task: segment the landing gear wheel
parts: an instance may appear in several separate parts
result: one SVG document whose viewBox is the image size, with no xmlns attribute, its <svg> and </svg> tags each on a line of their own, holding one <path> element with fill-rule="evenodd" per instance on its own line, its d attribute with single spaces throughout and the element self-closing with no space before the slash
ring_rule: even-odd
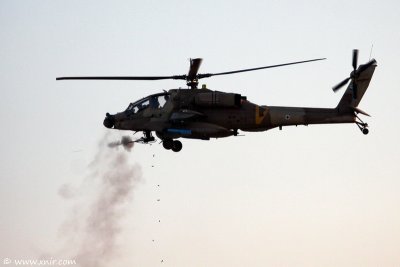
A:
<svg viewBox="0 0 400 267">
<path fill-rule="evenodd" d="M 366 135 L 370 132 L 369 131 L 367 128 L 363 128 L 362 131 L 363 134 Z"/>
<path fill-rule="evenodd" d="M 182 148 L 182 143 L 179 141 L 173 141 L 172 151 L 173 150 L 175 152 L 179 152 Z"/>
<path fill-rule="evenodd" d="M 164 139 L 163 142 L 163 147 L 168 150 L 172 149 L 174 145 L 174 141 L 171 139 Z"/>
</svg>

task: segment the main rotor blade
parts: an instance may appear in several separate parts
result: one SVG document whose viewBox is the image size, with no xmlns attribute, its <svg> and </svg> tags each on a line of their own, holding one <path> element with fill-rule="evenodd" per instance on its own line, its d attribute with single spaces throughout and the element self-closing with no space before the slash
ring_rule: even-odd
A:
<svg viewBox="0 0 400 267">
<path fill-rule="evenodd" d="M 337 91 L 345 85 L 346 85 L 351 78 L 349 77 L 347 78 L 338 84 L 333 87 L 332 89 L 335 93 Z"/>
<path fill-rule="evenodd" d="M 284 66 L 298 64 L 310 62 L 315 61 L 324 60 L 327 58 L 318 58 L 320 59 L 315 59 L 303 61 L 294 62 L 268 66 L 262 67 L 253 68 L 240 70 L 224 72 L 219 73 L 215 73 L 199 74 L 198 77 L 199 79 L 203 78 L 207 78 L 213 76 L 223 75 L 239 73 L 243 72 L 247 72 L 252 71 L 270 68 L 272 68 Z"/>
<path fill-rule="evenodd" d="M 187 80 L 190 81 L 191 81 L 197 78 L 197 74 L 199 69 L 202 62 L 202 58 L 197 58 L 193 59 L 190 59 L 190 68 L 187 76 Z"/>
<path fill-rule="evenodd" d="M 355 70 L 357 69 L 358 55 L 358 50 L 356 49 L 353 50 L 352 63 L 353 69 Z"/>
<path fill-rule="evenodd" d="M 56 80 L 158 80 L 171 79 L 186 80 L 187 75 L 176 75 L 174 76 L 90 76 L 70 77 L 57 77 Z"/>
</svg>

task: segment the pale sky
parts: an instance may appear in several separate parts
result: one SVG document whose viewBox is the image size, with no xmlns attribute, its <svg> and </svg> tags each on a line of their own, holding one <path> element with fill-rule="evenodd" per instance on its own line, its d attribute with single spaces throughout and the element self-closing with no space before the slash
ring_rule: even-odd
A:
<svg viewBox="0 0 400 267">
<path fill-rule="evenodd" d="M 114 113 L 124 110 L 130 102 L 165 89 L 186 87 L 181 81 L 55 81 L 57 76 L 90 75 L 172 75 L 187 74 L 189 58 L 204 57 L 199 73 L 218 72 L 325 57 L 325 61 L 201 80 L 211 89 L 242 94 L 255 103 L 265 105 L 335 107 L 344 91 L 333 94 L 331 87 L 350 75 L 352 49 L 359 48 L 359 64 L 369 61 L 372 43 L 372 57 L 379 62 L 370 85 L 359 107 L 373 116 L 364 120 L 370 124 L 370 135 L 364 136 L 355 125 L 321 125 L 292 127 L 208 141 L 182 139 L 183 149 L 178 153 L 164 150 L 161 144 L 136 145 L 131 152 L 124 152 L 140 178 L 115 219 L 120 230 L 115 237 L 118 249 L 109 259 L 97 259 L 103 266 L 400 266 L 400 156 L 398 110 L 400 76 L 396 73 L 400 56 L 400 2 L 392 0 L 380 1 L 231 1 L 126 1 L 23 1 L 1 0 L 0 5 L 0 117 L 2 124 L 0 135 L 0 259 L 35 259 L 40 258 L 71 259 L 71 255 L 64 254 L 65 240 L 81 238 L 64 235 L 61 229 L 79 206 L 90 206 L 98 184 L 88 182 L 89 165 L 95 158 L 99 142 L 107 131 L 111 132 L 108 138 L 116 140 L 131 133 L 106 130 L 102 123 L 106 112 Z M 59 188 L 66 184 L 80 188 L 81 197 L 67 200 L 59 196 Z M 110 150 L 110 158 L 118 151 Z"/>
</svg>

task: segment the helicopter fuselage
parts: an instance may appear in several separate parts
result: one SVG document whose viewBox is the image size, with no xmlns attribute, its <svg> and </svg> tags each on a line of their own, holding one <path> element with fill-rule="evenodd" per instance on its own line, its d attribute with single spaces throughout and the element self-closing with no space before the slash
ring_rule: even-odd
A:
<svg viewBox="0 0 400 267">
<path fill-rule="evenodd" d="M 108 114 L 104 121 L 106 127 L 116 129 L 149 132 L 154 131 L 161 140 L 167 139 L 186 138 L 209 140 L 207 139 L 226 137 L 238 134 L 238 130 L 253 132 L 264 131 L 277 127 L 293 125 L 300 125 L 334 123 L 351 123 L 355 122 L 354 112 L 348 113 L 340 113 L 338 109 L 267 106 L 254 104 L 239 94 L 227 93 L 205 89 L 194 90 L 190 89 L 173 89 L 165 93 L 151 95 L 131 104 L 125 111 L 112 115 Z"/>
</svg>

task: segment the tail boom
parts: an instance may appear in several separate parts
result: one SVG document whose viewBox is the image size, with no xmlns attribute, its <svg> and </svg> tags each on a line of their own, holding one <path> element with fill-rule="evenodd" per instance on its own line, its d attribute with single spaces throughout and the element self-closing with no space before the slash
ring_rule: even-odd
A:
<svg viewBox="0 0 400 267">
<path fill-rule="evenodd" d="M 292 107 L 269 107 L 270 120 L 271 128 L 293 125 L 325 124 L 340 123 L 354 123 L 356 120 L 354 113 L 350 113 L 344 114 L 340 113 L 339 110 L 330 108 L 314 108 Z"/>
</svg>

